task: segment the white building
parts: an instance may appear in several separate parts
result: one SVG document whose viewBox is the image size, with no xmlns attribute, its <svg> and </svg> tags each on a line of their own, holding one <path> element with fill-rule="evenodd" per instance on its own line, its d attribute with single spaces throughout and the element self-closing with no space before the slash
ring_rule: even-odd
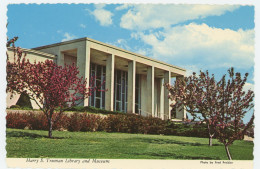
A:
<svg viewBox="0 0 260 169">
<path fill-rule="evenodd" d="M 159 117 L 163 119 L 171 119 L 171 109 L 168 97 L 169 91 L 162 85 L 165 83 L 170 83 L 172 77 L 180 78 L 184 77 L 186 70 L 182 68 L 166 63 L 144 56 L 104 43 L 88 38 L 82 38 L 74 40 L 48 45 L 26 50 L 29 56 L 31 55 L 30 59 L 33 60 L 42 61 L 46 59 L 53 59 L 58 65 L 71 64 L 74 62 L 79 67 L 80 75 L 88 79 L 88 85 L 102 86 L 101 88 L 108 91 L 94 91 L 90 97 L 84 100 L 83 106 L 91 106 L 113 111 L 120 111 L 130 113 L 137 113 L 145 116 L 149 116 Z M 184 110 L 176 112 L 176 119 L 181 119 L 186 118 L 186 114 Z M 19 96 L 16 96 L 11 100 L 7 98 L 7 107 L 9 107 L 17 102 Z M 37 105 L 31 103 L 34 107 Z M 101 84 L 105 81 L 104 85 Z"/>
</svg>

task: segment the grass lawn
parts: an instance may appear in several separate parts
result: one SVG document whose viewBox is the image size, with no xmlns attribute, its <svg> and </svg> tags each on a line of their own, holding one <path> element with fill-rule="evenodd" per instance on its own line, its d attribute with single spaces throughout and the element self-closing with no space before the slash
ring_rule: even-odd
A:
<svg viewBox="0 0 260 169">
<path fill-rule="evenodd" d="M 216 140 L 213 141 L 214 146 L 210 147 L 207 145 L 209 139 L 205 138 L 188 137 L 176 136 L 149 135 L 137 134 L 113 133 L 99 132 L 78 132 L 56 131 L 53 132 L 54 139 L 50 139 L 46 138 L 47 134 L 47 131 L 26 130 L 14 129 L 7 129 L 6 134 L 6 143 L 7 157 L 12 158 L 82 158 L 116 159 L 192 159 L 227 160 L 224 146 Z M 234 160 L 253 160 L 253 142 L 239 141 L 235 141 L 233 145 L 230 148 L 231 153 Z"/>
</svg>

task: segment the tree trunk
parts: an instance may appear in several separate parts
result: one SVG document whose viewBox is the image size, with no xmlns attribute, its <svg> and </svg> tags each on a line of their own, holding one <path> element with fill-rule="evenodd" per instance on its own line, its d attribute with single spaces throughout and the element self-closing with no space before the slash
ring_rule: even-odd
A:
<svg viewBox="0 0 260 169">
<path fill-rule="evenodd" d="M 209 146 L 212 146 L 212 139 L 213 135 L 209 134 Z"/>
<path fill-rule="evenodd" d="M 51 138 L 52 138 L 52 119 L 51 117 L 48 121 L 49 130 L 48 133 L 48 137 Z"/>
<path fill-rule="evenodd" d="M 225 149 L 229 160 L 232 160 L 231 155 L 228 148 L 228 145 L 225 145 Z"/>
<path fill-rule="evenodd" d="M 216 133 L 211 134 L 210 125 L 208 123 L 207 127 L 208 127 L 209 141 L 209 146 L 212 146 L 212 139 L 215 134 Z"/>
</svg>

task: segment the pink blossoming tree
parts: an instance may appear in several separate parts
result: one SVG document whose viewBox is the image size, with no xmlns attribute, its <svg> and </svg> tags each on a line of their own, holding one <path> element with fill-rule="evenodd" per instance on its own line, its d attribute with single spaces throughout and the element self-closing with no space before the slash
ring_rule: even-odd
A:
<svg viewBox="0 0 260 169">
<path fill-rule="evenodd" d="M 246 91 L 243 90 L 249 73 L 246 73 L 243 79 L 240 73 L 234 73 L 234 69 L 232 68 L 228 70 L 229 76 L 224 75 L 221 80 L 217 82 L 214 77 L 214 75 L 210 76 L 208 72 L 201 72 L 198 77 L 195 72 L 190 76 L 183 79 L 176 80 L 174 85 L 166 84 L 166 86 L 170 91 L 169 98 L 173 101 L 172 108 L 180 108 L 182 105 L 193 117 L 193 119 L 199 119 L 207 124 L 209 135 L 209 145 L 212 146 L 212 139 L 214 135 L 220 142 L 224 144 L 228 159 L 232 159 L 228 146 L 232 144 L 235 140 L 242 139 L 248 129 L 252 127 L 254 118 L 253 114 L 248 124 L 243 124 L 242 120 L 244 117 L 254 106 L 253 100 L 254 96 L 254 92 L 250 90 Z"/>
<path fill-rule="evenodd" d="M 12 63 L 10 60 L 8 55 L 7 58 L 7 91 L 13 94 L 17 94 L 26 93 L 39 107 L 43 111 L 47 118 L 48 122 L 49 129 L 48 136 L 50 139 L 52 136 L 52 128 L 54 123 L 59 120 L 66 106 L 73 106 L 80 103 L 85 98 L 89 97 L 89 89 L 86 87 L 87 81 L 81 77 L 79 77 L 79 72 L 78 68 L 74 65 L 66 65 L 63 67 L 56 64 L 51 60 L 47 60 L 43 62 L 33 63 L 26 59 L 26 55 L 21 48 L 14 46 L 14 42 L 18 39 L 11 39 L 7 44 L 7 48 L 13 43 L 14 57 Z M 54 116 L 55 111 L 58 113 Z"/>
<path fill-rule="evenodd" d="M 226 78 L 225 74 L 218 83 L 218 93 L 217 100 L 218 100 L 217 104 L 218 110 L 215 115 L 216 121 L 215 131 L 217 138 L 220 142 L 224 144 L 227 155 L 230 161 L 232 158 L 228 146 L 232 144 L 235 140 L 242 139 L 246 133 L 246 131 L 252 127 L 254 119 L 254 113 L 251 117 L 250 121 L 246 124 L 243 123 L 243 119 L 247 112 L 251 110 L 254 106 L 253 97 L 254 99 L 254 93 L 252 90 L 244 91 L 243 88 L 247 80 L 248 74 L 247 72 L 243 78 L 242 78 L 240 73 L 234 73 L 234 69 L 232 68 L 228 70 L 228 76 L 230 77 Z"/>
<path fill-rule="evenodd" d="M 193 120 L 198 119 L 202 122 L 205 122 L 207 125 L 209 137 L 209 146 L 212 146 L 212 139 L 215 134 L 214 127 L 216 122 L 216 118 L 214 116 L 217 109 L 215 106 L 217 101 L 216 99 L 217 91 L 217 84 L 215 81 L 214 75 L 210 76 L 207 70 L 206 73 L 200 71 L 200 75 L 198 77 L 195 72 L 191 76 L 176 80 L 174 85 L 166 84 L 166 86 L 170 92 L 169 99 L 173 100 L 172 108 L 184 108 L 193 116 Z"/>
</svg>

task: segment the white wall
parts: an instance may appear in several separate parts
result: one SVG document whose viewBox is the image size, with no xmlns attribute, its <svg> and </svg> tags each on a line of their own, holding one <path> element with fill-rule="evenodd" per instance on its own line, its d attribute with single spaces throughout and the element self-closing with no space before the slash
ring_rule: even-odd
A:
<svg viewBox="0 0 260 169">
<path fill-rule="evenodd" d="M 74 63 L 76 67 L 77 62 L 77 58 L 76 57 L 64 54 L 64 63 L 68 65 L 72 65 Z"/>
<path fill-rule="evenodd" d="M 158 117 L 159 114 L 163 114 L 161 113 L 163 109 L 163 108 L 161 104 L 160 103 L 162 96 L 161 84 L 161 80 L 159 78 L 155 78 L 154 83 L 154 115 L 152 116 Z M 146 116 L 149 114 L 150 116 L 150 112 L 147 112 L 147 102 L 146 104 L 147 97 L 151 97 L 148 95 L 147 94 L 147 79 L 146 75 L 140 75 L 141 85 L 141 115 Z"/>
<path fill-rule="evenodd" d="M 52 55 L 44 54 L 41 52 L 36 52 L 38 51 L 33 52 L 33 50 L 27 50 L 27 51 L 26 53 L 26 49 L 25 50 L 26 54 L 27 53 L 26 59 L 29 59 L 30 62 L 35 62 L 33 61 L 39 62 L 43 62 L 48 59 L 55 60 L 54 56 Z M 12 93 L 7 93 L 6 102 L 6 107 L 9 108 L 13 105 L 16 105 L 17 102 L 20 97 L 20 94 L 14 94 L 12 98 L 10 98 L 11 94 Z M 10 62 L 13 62 L 14 60 L 14 52 L 10 49 L 9 48 L 7 52 Z M 34 102 L 36 101 L 31 100 L 32 107 L 35 109 L 39 109 L 38 105 Z"/>
</svg>

